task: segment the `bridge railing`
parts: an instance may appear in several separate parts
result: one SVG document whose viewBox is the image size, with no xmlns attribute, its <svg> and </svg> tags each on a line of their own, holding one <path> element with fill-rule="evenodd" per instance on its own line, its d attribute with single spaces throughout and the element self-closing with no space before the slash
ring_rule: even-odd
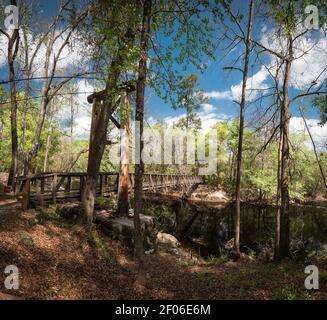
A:
<svg viewBox="0 0 327 320">
<path fill-rule="evenodd" d="M 16 180 L 16 191 L 15 189 L 16 196 L 22 196 L 23 207 L 25 210 L 29 208 L 31 202 L 37 203 L 42 207 L 46 202 L 50 202 L 56 204 L 57 200 L 72 199 L 80 200 L 87 174 L 85 173 L 77 173 L 53 173 L 39 174 L 27 177 L 18 177 Z M 103 196 L 118 189 L 118 173 L 108 173 L 106 172 L 98 174 L 96 189 L 97 196 Z"/>
<path fill-rule="evenodd" d="M 42 206 L 50 202 L 54 204 L 61 200 L 81 200 L 82 193 L 87 174 L 79 172 L 72 173 L 44 173 L 26 177 L 16 177 L 16 187 L 15 194 L 22 197 L 23 210 L 27 210 L 31 206 L 31 202 Z M 176 186 L 188 188 L 197 183 L 202 183 L 202 178 L 198 176 L 178 175 L 156 174 L 149 173 L 143 175 L 143 190 L 153 192 L 155 192 L 159 189 L 167 189 L 170 187 Z M 113 192 L 117 192 L 119 187 L 119 173 L 101 172 L 97 176 L 96 192 L 97 196 L 106 196 Z M 132 191 L 134 187 L 135 181 L 134 173 L 129 173 L 129 190 Z"/>
</svg>

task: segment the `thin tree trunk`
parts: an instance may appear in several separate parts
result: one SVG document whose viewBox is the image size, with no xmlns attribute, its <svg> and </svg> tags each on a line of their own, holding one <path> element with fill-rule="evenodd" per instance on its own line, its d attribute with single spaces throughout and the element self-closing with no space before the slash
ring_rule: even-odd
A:
<svg viewBox="0 0 327 320">
<path fill-rule="evenodd" d="M 310 139 L 312 143 L 316 159 L 317 163 L 319 167 L 320 173 L 323 180 L 323 182 L 327 190 L 327 182 L 326 177 L 323 170 L 320 159 L 317 152 L 316 146 L 310 131 L 306 120 L 304 116 L 303 112 L 300 108 L 300 112 L 304 122 L 306 129 L 308 132 Z"/>
<path fill-rule="evenodd" d="M 28 44 L 27 31 L 25 27 L 23 28 L 24 44 L 24 57 L 25 61 L 24 66 L 24 73 L 26 80 L 25 79 L 24 90 L 24 97 L 25 101 L 23 105 L 22 113 L 21 132 L 20 138 L 19 157 L 19 167 L 20 165 L 19 171 L 21 172 L 23 171 L 24 155 L 25 138 L 26 122 L 27 111 L 28 107 L 28 103 L 30 87 L 30 83 L 29 78 L 30 78 L 29 59 L 29 48 Z"/>
<path fill-rule="evenodd" d="M 276 204 L 277 210 L 275 218 L 275 231 L 274 250 L 274 260 L 278 260 L 278 257 L 280 245 L 280 225 L 281 203 L 281 159 L 283 140 L 282 129 L 280 126 L 280 134 L 278 150 L 278 158 L 277 179 L 277 187 L 276 200 Z M 280 116 L 281 120 L 279 121 L 282 121 L 282 117 L 280 113 Z"/>
<path fill-rule="evenodd" d="M 277 255 L 277 259 L 280 260 L 286 257 L 290 257 L 289 242 L 289 123 L 290 119 L 289 108 L 289 99 L 288 95 L 289 85 L 289 80 L 291 65 L 293 57 L 292 39 L 288 38 L 288 57 L 286 60 L 284 75 L 283 88 L 282 95 L 283 97 L 281 109 L 281 125 L 282 131 L 281 164 L 280 183 L 281 195 L 280 218 L 280 237 L 279 250 Z"/>
<path fill-rule="evenodd" d="M 51 145 L 51 141 L 53 130 L 53 122 L 52 124 L 53 119 L 53 115 L 51 114 L 49 121 L 49 126 L 47 134 L 47 140 L 46 144 L 45 155 L 43 167 L 43 172 L 47 172 L 48 163 L 49 153 Z"/>
<path fill-rule="evenodd" d="M 135 120 L 139 123 L 140 129 L 140 155 L 142 155 L 143 145 L 142 136 L 143 132 L 144 110 L 144 102 L 146 79 L 148 52 L 149 32 L 150 34 L 151 12 L 152 0 L 144 0 L 143 7 L 143 14 L 141 35 L 140 48 L 140 54 L 137 85 L 136 100 L 136 111 Z M 134 202 L 134 217 L 135 239 L 135 251 L 139 264 L 139 270 L 143 269 L 144 256 L 143 247 L 143 239 L 141 227 L 140 216 L 142 209 L 143 176 L 144 170 L 144 164 L 140 156 L 140 163 L 135 165 L 135 179 Z"/>
<path fill-rule="evenodd" d="M 87 17 L 88 9 L 81 13 L 72 24 L 70 29 L 63 28 L 60 32 L 62 33 L 57 35 L 58 29 L 58 24 L 62 17 L 63 12 L 67 6 L 67 2 L 61 1 L 58 11 L 48 31 L 42 36 L 35 49 L 29 62 L 29 73 L 30 75 L 33 66 L 34 60 L 42 45 L 42 43 L 46 43 L 46 49 L 43 68 L 43 76 L 45 77 L 45 81 L 41 91 L 42 99 L 36 128 L 34 133 L 32 145 L 25 156 L 24 163 L 24 175 L 27 175 L 31 169 L 32 161 L 38 154 L 40 145 L 41 136 L 46 116 L 47 108 L 55 95 L 64 85 L 70 81 L 73 77 L 64 80 L 58 83 L 54 84 L 54 79 L 57 69 L 57 65 L 61 58 L 62 51 L 69 43 L 73 32 L 80 22 Z M 54 48 L 57 41 L 63 36 L 64 40 L 55 54 L 54 52 Z M 63 33 L 64 30 L 69 30 L 66 37 Z M 76 75 L 88 74 L 88 72 L 78 73 Z M 51 60 L 53 57 L 53 62 L 51 66 Z"/>
<path fill-rule="evenodd" d="M 245 58 L 243 74 L 242 93 L 240 108 L 239 136 L 238 142 L 237 163 L 236 179 L 235 192 L 235 196 L 236 202 L 234 226 L 234 244 L 233 251 L 236 258 L 240 258 L 240 234 L 241 212 L 241 198 L 240 190 L 241 188 L 242 162 L 243 141 L 244 125 L 244 116 L 246 100 L 246 93 L 248 73 L 248 67 L 250 55 L 251 35 L 252 28 L 253 6 L 253 0 L 250 0 L 249 9 L 248 29 L 247 33 Z"/>
<path fill-rule="evenodd" d="M 11 125 L 11 166 L 8 178 L 8 185 L 15 189 L 15 178 L 17 173 L 18 163 L 18 145 L 17 122 L 17 106 L 16 91 L 15 72 L 15 68 L 14 63 L 17 55 L 19 44 L 19 34 L 18 29 L 15 29 L 12 36 L 8 38 L 8 61 L 9 73 L 10 87 L 11 109 L 10 121 Z M 18 1 L 11 1 L 11 4 L 16 6 Z"/>
<path fill-rule="evenodd" d="M 130 110 L 129 97 L 127 92 L 122 93 L 122 100 L 121 123 L 121 164 L 119 180 L 118 201 L 118 214 L 123 216 L 127 216 L 129 212 L 128 192 L 129 190 L 129 124 Z"/>
</svg>

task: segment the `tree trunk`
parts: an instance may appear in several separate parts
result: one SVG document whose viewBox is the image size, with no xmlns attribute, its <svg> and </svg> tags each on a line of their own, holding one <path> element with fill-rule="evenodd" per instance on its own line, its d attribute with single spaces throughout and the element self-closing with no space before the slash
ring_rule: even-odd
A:
<svg viewBox="0 0 327 320">
<path fill-rule="evenodd" d="M 129 201 L 128 197 L 129 185 L 129 128 L 130 106 L 128 93 L 124 92 L 122 95 L 121 126 L 121 163 L 119 180 L 118 201 L 118 214 L 122 216 L 127 216 L 129 212 Z"/>
<path fill-rule="evenodd" d="M 23 27 L 24 45 L 24 74 L 26 81 L 25 79 L 24 90 L 24 97 L 25 101 L 23 105 L 22 113 L 21 132 L 20 138 L 19 157 L 19 171 L 23 173 L 24 173 L 23 169 L 24 157 L 25 135 L 26 125 L 26 120 L 28 105 L 29 94 L 30 88 L 30 84 L 29 77 L 30 79 L 29 58 L 29 48 L 28 43 L 27 32 L 26 27 Z"/>
<path fill-rule="evenodd" d="M 84 208 L 86 221 L 87 224 L 91 224 L 93 220 L 94 209 L 94 205 L 96 194 L 96 181 L 107 140 L 107 130 L 110 117 L 114 110 L 112 106 L 112 94 L 116 89 L 119 78 L 126 62 L 127 54 L 132 47 L 135 35 L 132 29 L 128 27 L 117 53 L 116 57 L 112 60 L 106 86 L 104 99 L 102 103 L 97 102 L 96 98 L 93 99 L 92 117 L 90 137 L 89 153 L 87 175 L 82 194 L 82 203 Z"/>
<path fill-rule="evenodd" d="M 278 149 L 278 158 L 277 179 L 277 187 L 276 200 L 276 204 L 277 210 L 275 220 L 275 231 L 274 250 L 274 260 L 278 260 L 279 251 L 280 243 L 280 225 L 281 203 L 281 161 L 282 149 L 283 141 L 282 128 L 280 128 L 279 148 Z M 280 115 L 281 120 L 279 121 L 282 121 L 282 115 Z"/>
<path fill-rule="evenodd" d="M 152 0 L 144 0 L 143 5 L 143 14 L 141 35 L 140 48 L 140 55 L 139 62 L 136 98 L 136 109 L 135 120 L 139 122 L 140 130 L 140 155 L 142 155 L 143 145 L 142 136 L 143 132 L 144 110 L 144 102 L 146 79 L 148 52 L 148 44 L 149 38 Z M 134 217 L 135 239 L 135 253 L 139 263 L 140 271 L 143 267 L 144 254 L 143 249 L 143 240 L 140 219 L 140 215 L 142 211 L 142 202 L 143 182 L 144 164 L 140 156 L 140 163 L 135 165 L 135 179 L 134 202 Z"/>
<path fill-rule="evenodd" d="M 280 179 L 281 204 L 280 209 L 280 223 L 279 248 L 276 258 L 279 260 L 290 256 L 289 243 L 289 123 L 290 119 L 289 108 L 289 101 L 288 92 L 290 71 L 293 57 L 292 39 L 288 38 L 288 57 L 286 61 L 284 75 L 282 96 L 283 98 L 281 108 L 281 131 L 282 135 Z"/>
<path fill-rule="evenodd" d="M 240 258 L 240 234 L 241 212 L 241 198 L 240 192 L 241 186 L 242 164 L 243 138 L 244 126 L 244 116 L 246 100 L 246 92 L 248 73 L 248 67 L 250 55 L 251 34 L 252 28 L 253 6 L 253 0 L 250 0 L 249 9 L 248 29 L 246 41 L 246 48 L 244 66 L 243 74 L 242 93 L 240 107 L 239 133 L 238 143 L 237 162 L 236 178 L 235 193 L 236 205 L 235 209 L 234 232 L 234 244 L 233 251 L 236 258 Z"/>
<path fill-rule="evenodd" d="M 47 134 L 47 139 L 45 153 L 43 168 L 43 172 L 47 172 L 49 156 L 50 149 L 51 145 L 51 141 L 53 130 L 53 126 L 52 119 L 53 121 L 52 115 L 49 122 L 49 126 Z"/>
<path fill-rule="evenodd" d="M 17 173 L 18 163 L 18 145 L 17 122 L 17 107 L 16 90 L 15 73 L 15 69 L 14 62 L 17 55 L 19 44 L 19 36 L 18 29 L 14 29 L 12 36 L 8 38 L 8 62 L 9 72 L 10 88 L 11 110 L 10 120 L 11 126 L 11 167 L 9 173 L 8 180 L 8 184 L 14 191 L 15 185 L 15 178 Z M 11 1 L 11 5 L 17 5 L 17 1 Z"/>
<path fill-rule="evenodd" d="M 83 187 L 82 200 L 83 205 L 85 212 L 86 223 L 90 225 L 93 221 L 93 217 L 94 205 L 96 194 L 96 187 L 97 177 L 100 167 L 102 157 L 104 151 L 107 133 L 107 129 L 109 118 L 109 114 L 111 114 L 111 105 L 104 106 L 97 103 L 96 99 L 94 99 L 92 109 L 92 116 L 90 137 L 89 148 L 89 152 L 87 172 L 86 180 Z"/>
<path fill-rule="evenodd" d="M 30 75 L 33 66 L 34 60 L 41 47 L 42 42 L 46 45 L 46 49 L 43 68 L 43 75 L 45 79 L 41 92 L 42 99 L 36 128 L 34 133 L 32 145 L 25 156 L 24 163 L 24 175 L 27 175 L 29 171 L 31 171 L 32 160 L 38 155 L 40 144 L 41 135 L 46 117 L 47 108 L 52 99 L 61 88 L 73 78 L 68 78 L 58 83 L 53 82 L 57 69 L 57 65 L 60 60 L 64 48 L 69 45 L 73 31 L 79 24 L 87 16 L 88 10 L 83 11 L 77 18 L 75 22 L 71 26 L 71 28 L 62 28 L 59 35 L 58 32 L 58 25 L 59 21 L 62 21 L 62 13 L 66 7 L 66 3 L 61 0 L 59 8 L 50 26 L 50 29 L 44 33 L 36 47 L 35 51 L 32 54 L 29 63 L 29 73 Z M 61 38 L 65 39 L 58 49 L 58 51 L 54 50 L 56 41 Z M 69 31 L 68 32 L 66 37 L 62 34 L 63 30 Z M 82 75 L 80 73 L 75 75 Z M 53 63 L 51 63 L 53 57 Z"/>
</svg>

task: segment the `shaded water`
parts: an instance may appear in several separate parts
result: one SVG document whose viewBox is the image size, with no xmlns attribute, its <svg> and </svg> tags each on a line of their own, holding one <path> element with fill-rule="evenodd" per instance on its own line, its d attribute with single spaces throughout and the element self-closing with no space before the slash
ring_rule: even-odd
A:
<svg viewBox="0 0 327 320">
<path fill-rule="evenodd" d="M 183 235 L 182 241 L 186 246 L 190 247 L 203 257 L 214 256 L 220 255 L 225 249 L 225 245 L 233 236 L 233 223 L 234 207 L 231 205 L 223 209 L 211 206 L 194 206 L 186 203 L 182 207 L 177 204 L 171 205 L 154 203 L 152 202 L 150 206 L 150 214 L 155 213 L 161 230 L 173 234 L 177 237 Z M 327 251 L 327 208 L 310 206 L 291 206 L 290 211 L 290 242 L 291 252 L 293 256 L 305 256 L 323 251 Z M 267 206 L 243 205 L 241 209 L 241 248 L 244 253 L 254 253 L 257 257 L 265 252 L 272 252 L 275 229 L 275 220 L 276 208 Z"/>
<path fill-rule="evenodd" d="M 195 220 L 187 233 L 186 239 L 199 250 L 202 256 L 219 255 L 224 248 L 227 241 L 233 237 L 233 220 L 234 210 L 232 206 L 219 210 L 211 207 L 201 207 Z M 293 256 L 299 256 L 310 253 L 322 251 L 327 249 L 327 208 L 315 207 L 308 206 L 306 207 L 292 206 L 290 210 L 290 229 L 291 249 Z M 241 212 L 241 243 L 242 251 L 246 252 L 253 251 L 258 255 L 264 251 L 272 248 L 275 229 L 275 220 L 276 208 L 264 206 L 266 207 L 247 205 L 242 207 Z M 192 214 L 194 208 L 187 206 L 184 210 L 184 216 Z"/>
</svg>

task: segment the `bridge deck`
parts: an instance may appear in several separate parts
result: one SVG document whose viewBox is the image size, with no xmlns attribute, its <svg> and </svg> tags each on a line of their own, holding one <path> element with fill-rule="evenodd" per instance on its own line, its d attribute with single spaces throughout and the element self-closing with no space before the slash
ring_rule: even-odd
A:
<svg viewBox="0 0 327 320">
<path fill-rule="evenodd" d="M 24 210 L 37 205 L 43 206 L 50 203 L 55 204 L 60 201 L 80 201 L 83 188 L 87 174 L 78 172 L 76 173 L 47 173 L 36 175 L 29 177 L 18 177 L 16 180 L 16 195 L 21 196 Z M 202 183 L 202 177 L 198 176 L 178 175 L 154 174 L 144 174 L 143 186 L 143 190 L 155 192 L 160 189 L 166 189 L 177 186 L 182 190 L 186 190 L 197 184 Z M 97 196 L 105 196 L 118 191 L 119 173 L 100 172 L 98 176 L 96 192 Z M 134 187 L 134 174 L 129 174 L 129 186 L 131 192 Z"/>
</svg>

